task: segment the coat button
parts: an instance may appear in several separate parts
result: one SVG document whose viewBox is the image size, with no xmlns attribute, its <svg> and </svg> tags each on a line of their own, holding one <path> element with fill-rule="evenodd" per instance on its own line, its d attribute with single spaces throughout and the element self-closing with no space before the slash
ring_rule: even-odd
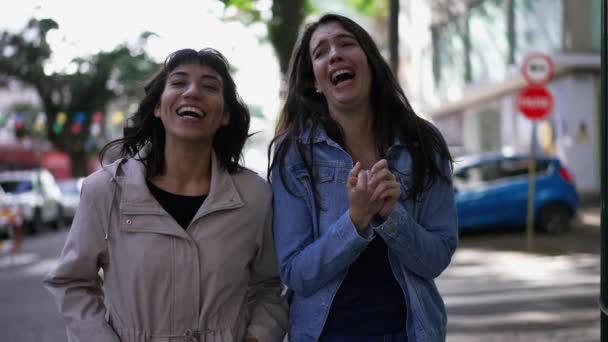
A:
<svg viewBox="0 0 608 342">
<path fill-rule="evenodd" d="M 396 231 L 396 227 L 395 224 L 392 223 L 388 225 L 387 229 L 389 233 L 394 233 Z"/>
<path fill-rule="evenodd" d="M 132 225 L 132 220 L 130 219 L 126 219 L 126 221 L 125 221 L 127 225 Z"/>
</svg>

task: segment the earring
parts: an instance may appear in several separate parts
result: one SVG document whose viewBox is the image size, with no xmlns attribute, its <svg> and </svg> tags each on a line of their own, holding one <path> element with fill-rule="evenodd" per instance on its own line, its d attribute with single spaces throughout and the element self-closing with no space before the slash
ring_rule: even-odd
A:
<svg viewBox="0 0 608 342">
<path fill-rule="evenodd" d="M 319 88 L 315 88 L 315 92 L 318 94 L 321 94 L 322 93 L 320 89 Z"/>
</svg>

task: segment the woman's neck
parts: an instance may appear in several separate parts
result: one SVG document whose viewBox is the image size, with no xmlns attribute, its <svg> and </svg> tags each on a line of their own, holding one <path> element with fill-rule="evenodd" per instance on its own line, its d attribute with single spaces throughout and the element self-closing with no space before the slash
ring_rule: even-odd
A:
<svg viewBox="0 0 608 342">
<path fill-rule="evenodd" d="M 179 144 L 179 149 L 175 144 L 167 143 L 165 147 L 165 171 L 163 175 L 153 177 L 149 180 L 163 190 L 173 193 L 184 195 L 199 195 L 208 194 L 210 189 L 211 173 L 211 159 L 212 147 L 207 145 L 203 146 L 200 144 Z"/>
<path fill-rule="evenodd" d="M 360 161 L 364 169 L 369 169 L 379 158 L 373 127 L 372 114 L 370 110 L 360 110 L 347 113 L 331 113 L 332 117 L 336 120 L 343 130 L 345 147 L 352 158 L 354 162 Z"/>
</svg>

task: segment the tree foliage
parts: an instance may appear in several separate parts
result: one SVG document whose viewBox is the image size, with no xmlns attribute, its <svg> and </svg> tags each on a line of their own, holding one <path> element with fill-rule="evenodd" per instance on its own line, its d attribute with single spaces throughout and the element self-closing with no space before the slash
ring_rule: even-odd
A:
<svg viewBox="0 0 608 342">
<path fill-rule="evenodd" d="M 268 32 L 268 38 L 274 49 L 278 59 L 281 72 L 284 76 L 287 71 L 289 61 L 292 49 L 296 42 L 299 30 L 307 14 L 311 12 L 312 8 L 308 0 L 292 0 L 288 1 L 273 1 L 271 9 L 272 19 L 265 21 Z M 261 11 L 257 7 L 257 0 L 221 0 L 226 7 L 232 7 L 238 10 L 237 14 L 233 18 L 241 21 L 246 24 L 264 21 Z"/>
<path fill-rule="evenodd" d="M 146 40 L 153 34 L 145 31 L 141 36 L 138 46 L 132 47 L 126 44 L 119 45 L 110 51 L 103 51 L 93 55 L 76 58 L 72 61 L 71 72 L 58 72 L 45 70 L 52 57 L 52 50 L 47 40 L 48 33 L 60 26 L 53 19 L 31 19 L 21 32 L 13 33 L 7 31 L 0 33 L 0 86 L 14 79 L 36 90 L 42 103 L 42 109 L 47 115 L 46 127 L 47 137 L 57 148 L 73 153 L 82 153 L 82 140 L 86 139 L 86 133 L 75 137 L 64 130 L 60 132 L 53 130 L 56 115 L 62 112 L 72 115 L 77 112 L 92 113 L 98 111 L 105 112 L 107 104 L 118 97 L 135 95 L 143 80 L 149 77 L 152 71 L 157 69 L 158 65 L 144 50 Z"/>
<path fill-rule="evenodd" d="M 389 0 L 349 0 L 351 6 L 361 13 L 371 17 L 384 16 L 388 16 L 389 4 Z"/>
<path fill-rule="evenodd" d="M 271 13 L 272 17 L 268 20 L 264 20 L 264 16 L 257 5 L 259 0 L 220 0 L 227 7 L 232 7 L 237 9 L 237 13 L 232 18 L 237 19 L 246 24 L 250 24 L 256 22 L 264 22 L 267 28 L 268 38 L 274 49 L 279 63 L 281 74 L 286 74 L 292 50 L 295 44 L 302 25 L 308 15 L 317 12 L 320 6 L 320 0 L 308 0 L 272 1 Z M 379 16 L 386 16 L 388 11 L 388 0 L 344 0 L 344 4 L 352 8 L 365 15 L 374 17 Z"/>
</svg>

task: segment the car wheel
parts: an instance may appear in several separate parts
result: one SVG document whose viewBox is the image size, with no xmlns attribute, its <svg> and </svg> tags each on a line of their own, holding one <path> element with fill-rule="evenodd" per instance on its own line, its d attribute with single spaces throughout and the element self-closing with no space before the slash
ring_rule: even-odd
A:
<svg viewBox="0 0 608 342">
<path fill-rule="evenodd" d="M 559 203 L 550 203 L 543 207 L 540 212 L 537 222 L 539 230 L 543 232 L 550 233 L 558 233 L 567 231 L 570 229 L 571 213 L 568 207 L 563 204 Z"/>
</svg>

